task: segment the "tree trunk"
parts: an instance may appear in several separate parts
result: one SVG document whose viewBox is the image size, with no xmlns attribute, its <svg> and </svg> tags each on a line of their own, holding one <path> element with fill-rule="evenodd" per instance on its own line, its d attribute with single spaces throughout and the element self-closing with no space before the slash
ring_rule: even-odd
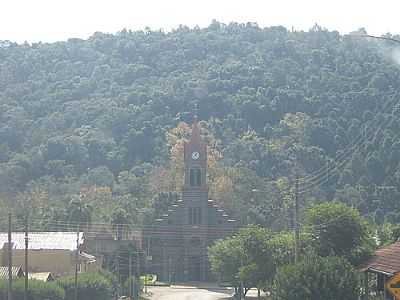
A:
<svg viewBox="0 0 400 300">
<path fill-rule="evenodd" d="M 258 291 L 257 298 L 259 300 L 261 299 L 261 295 L 260 290 L 261 289 L 257 288 L 257 293 Z"/>
</svg>

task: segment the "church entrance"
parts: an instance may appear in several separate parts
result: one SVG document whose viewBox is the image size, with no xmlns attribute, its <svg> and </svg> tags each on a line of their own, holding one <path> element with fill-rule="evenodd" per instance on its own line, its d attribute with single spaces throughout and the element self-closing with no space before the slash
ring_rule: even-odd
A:
<svg viewBox="0 0 400 300">
<path fill-rule="evenodd" d="M 195 257 L 190 257 L 189 262 L 189 281 L 200 281 L 201 277 L 200 275 L 201 273 L 201 261 L 200 257 L 194 256 Z"/>
</svg>

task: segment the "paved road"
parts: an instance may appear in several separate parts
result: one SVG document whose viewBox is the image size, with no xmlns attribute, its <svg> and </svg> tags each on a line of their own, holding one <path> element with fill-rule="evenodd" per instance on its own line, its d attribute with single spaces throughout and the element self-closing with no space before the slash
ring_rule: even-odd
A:
<svg viewBox="0 0 400 300">
<path fill-rule="evenodd" d="M 150 296 L 146 298 L 153 300 L 227 300 L 231 294 L 230 289 L 217 288 L 213 287 L 205 287 L 183 286 L 172 286 L 170 287 L 153 287 L 149 288 Z"/>
</svg>

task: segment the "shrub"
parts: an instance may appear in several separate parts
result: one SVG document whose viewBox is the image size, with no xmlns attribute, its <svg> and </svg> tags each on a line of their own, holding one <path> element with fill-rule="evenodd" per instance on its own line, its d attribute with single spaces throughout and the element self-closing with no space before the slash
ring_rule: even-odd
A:
<svg viewBox="0 0 400 300">
<path fill-rule="evenodd" d="M 126 295 L 130 295 L 130 289 L 132 286 L 132 293 L 134 293 L 134 297 L 137 297 L 142 289 L 143 284 L 141 280 L 137 280 L 137 278 L 133 277 L 128 277 L 124 283 L 122 287 L 123 287 L 123 293 Z"/>
<path fill-rule="evenodd" d="M 53 282 L 46 282 L 35 280 L 29 280 L 28 300 L 63 300 L 65 297 L 65 292 L 57 283 Z M 13 300 L 24 300 L 24 279 L 18 279 L 13 282 Z M 0 300 L 7 299 L 8 286 L 8 282 L 5 280 L 0 280 Z"/>
<path fill-rule="evenodd" d="M 78 291 L 79 299 L 86 300 L 107 300 L 111 299 L 112 295 L 112 284 L 107 278 L 102 275 L 98 273 L 85 273 L 83 274 L 79 274 L 78 279 Z M 75 285 L 74 276 L 64 277 L 58 281 L 59 285 L 64 288 L 66 297 L 64 298 L 67 300 L 73 300 L 75 293 Z"/>
<path fill-rule="evenodd" d="M 273 294 L 274 300 L 311 300 L 315 299 L 332 300 L 357 300 L 359 291 L 357 275 L 350 263 L 343 258 L 335 257 L 320 257 L 313 255 L 298 263 L 285 266 L 279 269 L 274 282 Z"/>
</svg>

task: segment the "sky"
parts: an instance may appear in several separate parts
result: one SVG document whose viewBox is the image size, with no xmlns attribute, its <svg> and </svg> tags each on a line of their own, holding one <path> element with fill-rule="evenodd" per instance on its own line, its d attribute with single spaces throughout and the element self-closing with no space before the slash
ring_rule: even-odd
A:
<svg viewBox="0 0 400 300">
<path fill-rule="evenodd" d="M 209 25 L 213 19 L 223 23 L 238 22 L 256 22 L 262 27 L 282 25 L 290 29 L 301 30 L 307 30 L 317 23 L 321 26 L 330 30 L 337 30 L 344 34 L 365 27 L 369 34 L 380 35 L 389 32 L 396 34 L 400 32 L 400 0 L 394 0 L 283 0 L 140 0 L 0 0 L 0 40 L 10 40 L 14 42 L 51 42 L 63 40 L 70 38 L 87 38 L 97 31 L 109 33 L 115 33 L 123 29 L 139 30 L 148 27 L 155 30 L 161 29 L 168 31 L 182 24 L 190 27 L 197 26 L 204 27 Z"/>
</svg>

